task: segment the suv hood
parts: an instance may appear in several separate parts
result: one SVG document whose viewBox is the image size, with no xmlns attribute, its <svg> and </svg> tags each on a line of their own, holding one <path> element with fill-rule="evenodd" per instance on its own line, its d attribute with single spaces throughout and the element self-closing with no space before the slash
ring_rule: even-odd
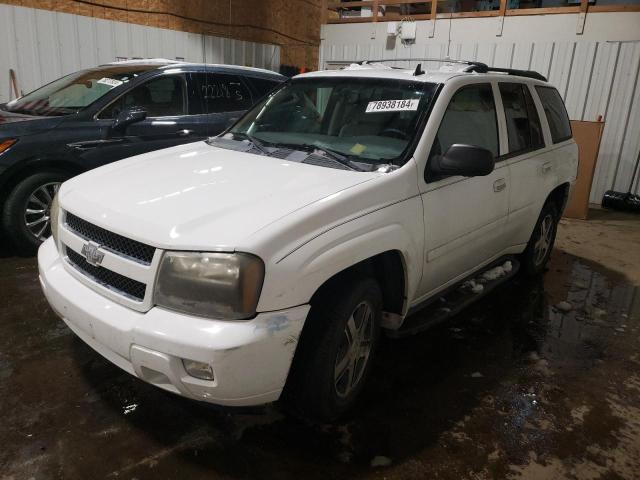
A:
<svg viewBox="0 0 640 480">
<path fill-rule="evenodd" d="M 203 250 L 231 250 L 248 236 L 294 211 L 341 191 L 375 178 L 381 174 L 341 170 L 297 163 L 275 158 L 217 148 L 202 142 L 198 142 L 138 156 L 85 173 L 65 183 L 60 191 L 59 197 L 62 208 L 106 229 L 160 248 Z"/>
<path fill-rule="evenodd" d="M 0 106 L 0 137 L 25 136 L 54 128 L 63 120 L 64 116 L 40 116 L 30 115 L 8 111 L 3 109 L 4 105 Z"/>
</svg>

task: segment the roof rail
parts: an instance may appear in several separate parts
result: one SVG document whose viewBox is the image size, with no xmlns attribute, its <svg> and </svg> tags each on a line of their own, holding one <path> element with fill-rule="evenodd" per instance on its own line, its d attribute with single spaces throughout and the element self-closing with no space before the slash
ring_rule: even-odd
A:
<svg viewBox="0 0 640 480">
<path fill-rule="evenodd" d="M 535 79 L 543 81 L 548 81 L 546 77 L 535 71 L 514 69 L 506 68 L 490 67 L 485 64 L 479 62 L 474 62 L 476 63 L 464 71 L 482 73 L 491 73 L 489 72 L 501 73 Z"/>
<path fill-rule="evenodd" d="M 514 69 L 507 68 L 491 67 L 484 63 L 475 61 L 459 60 L 444 58 L 394 58 L 392 59 L 377 59 L 348 62 L 362 65 L 374 63 L 378 63 L 399 61 L 422 62 L 436 62 L 469 65 L 462 71 L 466 72 L 487 73 L 492 72 L 518 76 L 540 80 L 546 82 L 547 78 L 541 74 L 535 71 Z M 415 73 L 418 74 L 418 68 Z"/>
</svg>

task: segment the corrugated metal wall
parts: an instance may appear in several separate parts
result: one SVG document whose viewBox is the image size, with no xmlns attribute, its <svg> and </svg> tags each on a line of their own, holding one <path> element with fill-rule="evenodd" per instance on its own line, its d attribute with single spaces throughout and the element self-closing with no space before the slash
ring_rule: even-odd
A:
<svg viewBox="0 0 640 480">
<path fill-rule="evenodd" d="M 26 93 L 61 76 L 74 71 L 123 58 L 155 58 L 182 59 L 186 61 L 233 64 L 278 70 L 280 62 L 280 46 L 207 36 L 196 34 L 37 9 L 0 4 L 0 98 L 0 103 L 8 101 L 10 95 L 9 68 L 16 70 L 20 89 Z M 206 47 L 203 56 L 203 42 Z"/>
<path fill-rule="evenodd" d="M 578 37 L 573 41 L 554 41 L 553 37 L 546 36 L 543 41 L 506 41 L 500 38 L 493 41 L 472 41 L 452 42 L 450 48 L 450 58 L 476 60 L 498 67 L 536 70 L 548 77 L 550 82 L 557 87 L 565 100 L 571 119 L 595 121 L 598 115 L 602 115 L 606 123 L 590 199 L 594 203 L 599 203 L 605 190 L 613 188 L 627 192 L 630 183 L 634 165 L 640 151 L 640 88 L 638 88 L 640 68 L 640 41 L 591 41 Z M 446 57 L 447 43 L 435 41 L 404 47 L 398 41 L 394 48 L 389 48 L 385 34 L 365 43 L 343 43 L 344 35 L 332 35 L 332 31 L 348 29 L 351 25 L 331 25 L 329 30 L 325 29 L 321 55 L 321 64 L 328 65 L 333 61 L 373 58 L 442 58 Z M 636 175 L 634 191 L 640 195 L 640 175 Z M 403 62 L 396 62 L 397 66 L 411 66 Z M 575 33 L 575 23 L 568 27 Z M 640 35 L 640 22 L 638 25 L 636 35 Z"/>
</svg>

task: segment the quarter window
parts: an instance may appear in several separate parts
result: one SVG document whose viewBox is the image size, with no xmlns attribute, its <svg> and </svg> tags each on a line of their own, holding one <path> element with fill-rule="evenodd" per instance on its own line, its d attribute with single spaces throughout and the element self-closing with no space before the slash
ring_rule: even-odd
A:
<svg viewBox="0 0 640 480">
<path fill-rule="evenodd" d="M 134 88 L 125 94 L 109 106 L 100 114 L 99 118 L 106 119 L 115 118 L 120 112 L 131 108 L 138 107 L 144 109 L 147 113 L 147 117 L 154 117 L 177 116 L 185 114 L 185 85 L 184 78 L 180 75 L 172 75 L 158 77 Z"/>
<path fill-rule="evenodd" d="M 549 126 L 553 143 L 559 143 L 572 137 L 571 127 L 568 115 L 560 94 L 555 88 L 551 87 L 536 86 L 536 90 L 542 103 Z"/>
<path fill-rule="evenodd" d="M 474 84 L 462 88 L 455 93 L 448 106 L 434 141 L 431 152 L 430 157 L 444 154 L 452 144 L 464 144 L 477 146 L 487 149 L 492 152 L 495 157 L 499 155 L 499 146 L 496 111 L 492 88 L 490 84 Z"/>
<path fill-rule="evenodd" d="M 539 117 L 527 85 L 518 83 L 499 83 L 499 88 L 501 95 L 504 108 L 507 126 L 509 153 L 511 155 L 543 147 L 544 145 Z"/>
</svg>

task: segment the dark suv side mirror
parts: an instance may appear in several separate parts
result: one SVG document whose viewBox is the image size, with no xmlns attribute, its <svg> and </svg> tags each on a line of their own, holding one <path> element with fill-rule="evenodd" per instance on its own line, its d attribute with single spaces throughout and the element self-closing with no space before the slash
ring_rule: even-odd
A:
<svg viewBox="0 0 640 480">
<path fill-rule="evenodd" d="M 492 152 L 484 148 L 476 146 L 463 144 L 452 144 L 443 155 L 433 157 L 430 168 L 436 175 L 443 176 L 454 176 L 458 175 L 468 177 L 489 175 L 493 171 L 495 164 L 495 160 Z"/>
<path fill-rule="evenodd" d="M 111 126 L 112 130 L 123 130 L 130 125 L 137 122 L 144 120 L 147 116 L 147 112 L 141 108 L 134 107 L 134 108 L 124 110 L 118 113 Z"/>
</svg>

